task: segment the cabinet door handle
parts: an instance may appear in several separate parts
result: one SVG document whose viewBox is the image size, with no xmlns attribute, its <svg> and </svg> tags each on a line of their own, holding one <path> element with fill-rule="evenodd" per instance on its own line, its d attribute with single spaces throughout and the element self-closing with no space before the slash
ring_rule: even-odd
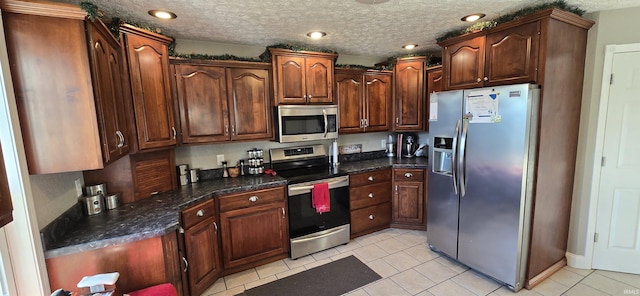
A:
<svg viewBox="0 0 640 296">
<path fill-rule="evenodd" d="M 217 234 L 218 230 L 218 227 L 216 222 L 212 223 L 214 224 L 214 228 Z"/>
<path fill-rule="evenodd" d="M 124 146 L 124 142 L 125 140 L 123 135 L 121 131 L 117 130 L 115 133 L 116 135 L 119 139 L 119 141 L 117 145 L 116 144 L 117 148 L 120 148 Z"/>
<path fill-rule="evenodd" d="M 374 220 L 375 219 L 375 215 L 372 214 L 368 216 L 369 221 L 370 220 Z"/>
<path fill-rule="evenodd" d="M 303 98 L 306 99 L 307 99 L 307 95 L 304 95 Z"/>
<path fill-rule="evenodd" d="M 225 124 L 225 136 L 228 136 L 229 134 L 229 126 Z"/>
<path fill-rule="evenodd" d="M 253 203 L 254 202 L 258 201 L 259 197 L 257 196 L 250 196 L 248 200 Z"/>
<path fill-rule="evenodd" d="M 374 197 L 374 193 L 369 193 L 368 196 L 369 198 L 373 198 Z"/>
<path fill-rule="evenodd" d="M 406 173 L 403 175 L 407 178 L 409 178 L 413 177 L 413 174 L 412 173 Z"/>
<path fill-rule="evenodd" d="M 397 126 L 399 123 L 399 119 L 397 116 L 395 122 Z"/>
<path fill-rule="evenodd" d="M 231 125 L 231 132 L 232 136 L 235 135 L 235 125 Z"/>
<path fill-rule="evenodd" d="M 488 77 L 484 77 L 483 79 L 484 81 L 488 81 L 489 80 Z"/>
<path fill-rule="evenodd" d="M 477 78 L 477 80 L 476 80 L 478 83 L 482 81 L 482 79 L 481 78 Z"/>
<path fill-rule="evenodd" d="M 368 119 L 364 119 L 364 127 L 368 127 L 369 126 Z"/>
<path fill-rule="evenodd" d="M 184 256 L 182 256 L 182 259 L 185 264 L 184 272 L 186 273 L 188 269 L 189 264 L 188 263 L 188 262 Z"/>
<path fill-rule="evenodd" d="M 173 135 L 173 139 L 176 139 L 177 137 L 177 132 L 175 128 L 176 127 L 171 127 Z"/>
<path fill-rule="evenodd" d="M 157 191 L 153 191 L 155 192 L 151 192 L 150 195 L 153 195 L 151 196 L 156 195 L 160 193 Z"/>
<path fill-rule="evenodd" d="M 203 212 L 205 211 L 201 209 L 196 212 L 196 216 L 201 217 L 203 217 L 205 212 Z"/>
<path fill-rule="evenodd" d="M 370 176 L 366 179 L 369 181 L 374 181 L 374 177 L 372 176 Z"/>
<path fill-rule="evenodd" d="M 284 206 L 282 209 L 281 207 L 283 218 L 287 217 L 286 216 Z"/>
</svg>

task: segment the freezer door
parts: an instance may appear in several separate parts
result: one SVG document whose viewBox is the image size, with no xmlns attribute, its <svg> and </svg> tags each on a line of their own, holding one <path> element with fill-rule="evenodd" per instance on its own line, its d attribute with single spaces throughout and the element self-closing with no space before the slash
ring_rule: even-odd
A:
<svg viewBox="0 0 640 296">
<path fill-rule="evenodd" d="M 461 156 L 460 178 L 461 186 L 458 255 L 458 260 L 462 263 L 509 285 L 513 288 L 517 285 L 521 286 L 523 276 L 520 271 L 520 256 L 524 255 L 521 247 L 525 223 L 526 172 L 529 158 L 528 152 L 535 136 L 530 137 L 531 103 L 529 93 L 529 84 L 470 90 L 464 91 L 464 114 L 473 114 L 474 120 L 464 120 L 460 142 Z M 483 113 L 482 108 L 491 108 L 480 104 L 497 104 L 498 122 L 488 123 L 473 122 L 488 120 L 477 118 Z M 490 93 L 497 95 L 494 101 L 473 101 L 477 95 L 486 95 Z"/>
<path fill-rule="evenodd" d="M 436 107 L 437 115 L 435 120 L 430 120 L 430 151 L 429 160 L 439 159 L 437 165 L 432 163 L 429 172 L 427 219 L 427 241 L 430 246 L 454 258 L 457 254 L 458 234 L 458 209 L 459 201 L 457 193 L 454 188 L 455 182 L 453 177 L 455 172 L 453 163 L 457 146 L 457 135 L 460 129 L 463 91 L 448 91 L 430 95 L 430 99 L 432 110 Z M 449 157 L 444 157 L 448 153 Z"/>
</svg>

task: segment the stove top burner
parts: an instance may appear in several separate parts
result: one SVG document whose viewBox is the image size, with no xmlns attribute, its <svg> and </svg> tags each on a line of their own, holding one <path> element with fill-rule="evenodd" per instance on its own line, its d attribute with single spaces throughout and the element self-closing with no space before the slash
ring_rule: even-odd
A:
<svg viewBox="0 0 640 296">
<path fill-rule="evenodd" d="M 288 180 L 289 184 L 292 184 L 324 179 L 332 177 L 345 175 L 347 174 L 338 172 L 337 168 L 333 168 L 329 163 L 329 157 L 327 156 L 323 145 L 318 144 L 310 146 L 287 148 L 278 148 L 270 150 L 271 160 L 271 168 L 280 176 Z"/>
</svg>

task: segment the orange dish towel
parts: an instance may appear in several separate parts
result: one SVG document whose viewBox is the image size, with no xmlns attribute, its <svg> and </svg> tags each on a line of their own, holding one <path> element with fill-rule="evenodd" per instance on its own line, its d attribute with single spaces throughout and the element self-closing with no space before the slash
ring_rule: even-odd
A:
<svg viewBox="0 0 640 296">
<path fill-rule="evenodd" d="M 323 183 L 313 184 L 312 195 L 312 204 L 313 208 L 315 208 L 317 213 L 324 213 L 330 211 L 330 195 L 329 190 L 328 183 Z"/>
</svg>

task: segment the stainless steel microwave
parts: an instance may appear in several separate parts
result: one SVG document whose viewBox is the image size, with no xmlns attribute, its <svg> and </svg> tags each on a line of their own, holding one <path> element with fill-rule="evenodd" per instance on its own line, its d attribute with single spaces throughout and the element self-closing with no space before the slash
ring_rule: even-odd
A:
<svg viewBox="0 0 640 296">
<path fill-rule="evenodd" d="M 306 141 L 316 140 L 333 139 L 338 138 L 338 109 L 337 105 L 282 105 L 275 107 L 276 112 L 276 122 L 275 126 L 276 130 L 276 141 L 282 143 Z"/>
</svg>

